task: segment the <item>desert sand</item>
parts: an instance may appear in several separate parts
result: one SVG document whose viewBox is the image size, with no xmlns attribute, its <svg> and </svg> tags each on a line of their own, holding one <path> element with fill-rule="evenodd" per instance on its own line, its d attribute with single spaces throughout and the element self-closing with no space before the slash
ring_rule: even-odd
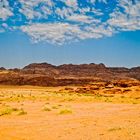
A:
<svg viewBox="0 0 140 140">
<path fill-rule="evenodd" d="M 0 86 L 0 139 L 3 140 L 140 140 L 140 94 L 138 88 L 140 87 L 130 87 L 134 89 L 130 93 L 120 94 L 109 94 L 109 96 L 101 94 L 101 96 L 97 95 L 87 94 L 77 94 L 64 90 L 67 88 L 61 87 L 52 88 L 25 86 Z"/>
</svg>

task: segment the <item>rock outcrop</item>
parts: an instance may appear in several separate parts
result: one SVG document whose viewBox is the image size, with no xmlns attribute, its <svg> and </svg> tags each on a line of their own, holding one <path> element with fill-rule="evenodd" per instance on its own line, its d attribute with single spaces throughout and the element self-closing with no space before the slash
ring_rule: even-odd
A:
<svg viewBox="0 0 140 140">
<path fill-rule="evenodd" d="M 140 67 L 135 67 L 130 69 L 121 67 L 107 67 L 103 64 L 93 64 L 95 63 L 87 64 L 82 64 L 78 65 L 70 64 L 66 64 L 58 66 L 56 66 L 46 63 L 34 63 L 26 66 L 22 69 L 16 69 L 18 68 L 6 70 L 5 68 L 1 67 L 0 70 L 0 84 L 17 85 L 28 85 L 49 86 L 55 86 L 76 85 L 82 85 L 101 81 L 106 82 L 110 82 L 115 80 L 120 81 L 120 80 L 133 81 L 139 81 L 140 79 Z M 118 85 L 123 86 L 125 86 L 126 82 L 125 84 L 120 82 Z"/>
</svg>

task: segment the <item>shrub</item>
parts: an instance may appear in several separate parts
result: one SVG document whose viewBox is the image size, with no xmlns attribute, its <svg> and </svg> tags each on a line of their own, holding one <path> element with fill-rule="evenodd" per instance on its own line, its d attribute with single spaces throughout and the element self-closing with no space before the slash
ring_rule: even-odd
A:
<svg viewBox="0 0 140 140">
<path fill-rule="evenodd" d="M 17 115 L 26 115 L 28 113 L 22 109 L 24 108 L 22 108 L 17 111 Z"/>
<path fill-rule="evenodd" d="M 59 114 L 62 114 L 60 115 L 65 114 L 71 114 L 72 112 L 72 110 L 68 109 L 64 109 L 60 110 Z"/>
<path fill-rule="evenodd" d="M 45 106 L 43 109 L 45 111 L 51 111 L 51 109 L 50 108 Z"/>
<path fill-rule="evenodd" d="M 13 109 L 9 107 L 6 107 L 0 110 L 0 116 L 6 115 L 10 115 L 14 110 Z"/>
</svg>

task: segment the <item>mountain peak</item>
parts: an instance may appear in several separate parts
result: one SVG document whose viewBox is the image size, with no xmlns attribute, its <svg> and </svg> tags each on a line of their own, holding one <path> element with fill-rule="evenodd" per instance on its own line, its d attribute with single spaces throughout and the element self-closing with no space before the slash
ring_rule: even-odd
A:
<svg viewBox="0 0 140 140">
<path fill-rule="evenodd" d="M 51 68 L 56 66 L 53 65 L 45 62 L 43 63 L 33 63 L 28 65 L 23 68 L 24 69 L 38 69 L 47 68 L 51 67 Z"/>
</svg>

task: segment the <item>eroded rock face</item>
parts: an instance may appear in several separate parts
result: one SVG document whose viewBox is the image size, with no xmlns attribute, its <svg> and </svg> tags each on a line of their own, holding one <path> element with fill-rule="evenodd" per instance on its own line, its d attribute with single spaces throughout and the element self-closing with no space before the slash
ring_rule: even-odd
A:
<svg viewBox="0 0 140 140">
<path fill-rule="evenodd" d="M 29 85 L 44 86 L 55 86 L 56 84 L 56 80 L 54 78 L 45 76 L 40 76 L 34 75 L 36 76 L 30 75 L 22 75 L 15 73 L 9 73 L 4 75 L 0 74 L 0 84 L 9 85 Z"/>
<path fill-rule="evenodd" d="M 4 67 L 0 67 L 0 71 L 2 71 L 6 70 Z"/>
<path fill-rule="evenodd" d="M 56 66 L 46 63 L 34 63 L 27 66 L 26 66 L 22 69 L 16 69 L 18 68 L 6 70 L 4 67 L 0 68 L 1 71 L 0 76 L 0 84 L 24 85 L 29 85 L 50 86 L 55 86 L 76 85 L 83 85 L 96 83 L 100 81 L 105 82 L 106 82 L 106 87 L 108 88 L 112 88 L 113 86 L 124 87 L 129 87 L 129 86 L 138 84 L 138 83 L 134 81 L 140 80 L 140 67 L 130 68 L 132 69 L 124 68 L 115 68 L 107 67 L 103 64 L 93 64 L 95 63 L 87 64 L 82 64 L 78 65 L 70 64 L 66 64 L 58 66 Z M 101 85 L 102 88 L 105 85 Z M 132 81 L 134 82 L 128 82 L 128 81 Z M 117 81 L 115 84 L 115 80 Z M 114 83 L 111 82 L 114 81 Z"/>
</svg>

